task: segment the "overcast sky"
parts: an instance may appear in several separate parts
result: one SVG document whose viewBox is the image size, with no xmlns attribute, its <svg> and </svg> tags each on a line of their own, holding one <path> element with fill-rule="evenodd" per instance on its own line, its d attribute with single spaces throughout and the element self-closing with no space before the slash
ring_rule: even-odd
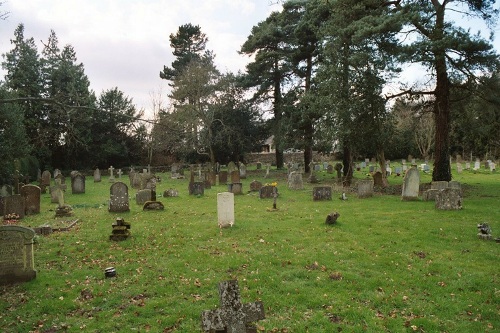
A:
<svg viewBox="0 0 500 333">
<path fill-rule="evenodd" d="M 9 12 L 8 18 L 0 23 L 0 55 L 12 49 L 10 41 L 18 24 L 23 23 L 25 27 L 25 38 L 33 37 L 37 43 L 40 53 L 43 47 L 41 41 L 47 41 L 50 31 L 54 30 L 58 38 L 60 47 L 70 43 L 74 48 L 79 62 L 83 63 L 93 90 L 99 95 L 102 91 L 117 87 L 132 99 L 139 108 L 152 109 L 152 94 L 158 95 L 161 90 L 165 101 L 168 90 L 167 82 L 158 77 L 164 65 L 170 66 L 174 58 L 170 47 L 169 34 L 177 32 L 179 26 L 188 23 L 199 25 L 209 39 L 207 48 L 216 54 L 215 62 L 219 69 L 233 71 L 243 70 L 249 58 L 236 53 L 249 35 L 253 26 L 264 20 L 273 11 L 281 9 L 278 5 L 271 5 L 272 0 L 1 0 L 0 12 Z M 497 36 L 495 43 L 496 49 L 500 50 L 500 40 Z M 476 33 L 480 26 L 473 24 L 471 32 Z M 415 71 L 405 76 L 417 76 L 423 73 Z M 5 74 L 0 70 L 0 79 Z M 500 33 L 497 26 L 496 35 Z"/>
<path fill-rule="evenodd" d="M 0 0 L 3 4 L 0 8 L 0 12 L 10 12 L 6 21 L 0 21 L 0 55 L 12 49 L 10 42 L 19 23 L 23 23 L 25 27 L 25 38 L 34 37 L 40 52 L 43 48 L 41 41 L 46 42 L 52 29 L 57 34 L 60 48 L 68 43 L 74 47 L 79 62 L 83 63 L 93 90 L 99 95 L 105 90 L 117 87 L 133 100 L 138 107 L 148 109 L 152 106 L 151 95 L 162 91 L 166 98 L 168 87 L 167 82 L 158 77 L 164 65 L 170 66 L 174 58 L 170 47 L 169 34 L 177 32 L 179 26 L 188 23 L 199 26 L 209 39 L 207 48 L 216 54 L 215 63 L 221 71 L 237 71 L 244 68 L 249 58 L 237 53 L 255 25 L 266 18 L 273 10 L 280 10 L 278 6 L 270 4 L 270 0 Z"/>
</svg>

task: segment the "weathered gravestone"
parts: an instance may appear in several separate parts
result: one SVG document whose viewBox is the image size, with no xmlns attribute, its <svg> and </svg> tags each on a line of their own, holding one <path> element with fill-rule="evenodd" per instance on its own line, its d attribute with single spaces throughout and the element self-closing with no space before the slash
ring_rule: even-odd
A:
<svg viewBox="0 0 500 333">
<path fill-rule="evenodd" d="M 34 261 L 33 240 L 35 233 L 32 229 L 20 226 L 0 226 L 0 285 L 3 285 L 29 281 L 36 278 L 36 270 L 34 270 Z"/>
<path fill-rule="evenodd" d="M 124 221 L 124 219 L 120 217 L 117 217 L 115 223 L 112 224 L 112 233 L 109 238 L 109 239 L 113 241 L 122 241 L 127 239 L 130 235 L 130 230 L 131 226 L 130 223 Z"/>
<path fill-rule="evenodd" d="M 115 178 L 113 172 L 115 170 L 113 166 L 109 166 L 111 167 L 109 168 L 108 169 L 110 173 L 109 180 L 109 182 L 114 182 L 115 180 Z"/>
<path fill-rule="evenodd" d="M 46 170 L 42 173 L 41 178 L 40 186 L 42 190 L 42 192 L 46 193 L 45 192 L 45 189 L 51 185 L 51 173 L 47 170 Z"/>
<path fill-rule="evenodd" d="M 220 309 L 203 311 L 201 316 L 202 328 L 203 332 L 216 333 L 216 332 L 237 333 L 244 333 L 257 332 L 252 323 L 259 320 L 265 319 L 264 304 L 259 301 L 252 303 L 248 303 L 242 304 L 237 280 L 222 281 L 218 287 L 220 303 Z"/>
<path fill-rule="evenodd" d="M 412 165 L 412 166 L 407 172 L 405 176 L 403 181 L 402 192 L 402 200 L 405 201 L 418 200 L 419 189 L 420 185 L 420 175 L 416 165 Z"/>
<path fill-rule="evenodd" d="M 130 211 L 129 205 L 129 201 L 128 188 L 126 184 L 122 182 L 116 182 L 110 186 L 110 198 L 108 210 L 110 212 L 126 212 Z"/>
<path fill-rule="evenodd" d="M 144 189 L 137 192 L 135 197 L 136 199 L 136 203 L 139 205 L 143 205 L 148 201 L 155 201 L 156 199 L 156 192 L 150 189 Z"/>
<path fill-rule="evenodd" d="M 25 214 L 25 201 L 23 197 L 19 194 L 13 194 L 13 195 L 5 197 L 4 196 L 3 202 L 4 200 L 4 215 L 13 214 L 14 214 L 18 215 L 20 219 L 24 218 Z"/>
<path fill-rule="evenodd" d="M 72 194 L 84 194 L 85 192 L 85 176 L 79 173 L 78 173 L 73 177 L 71 179 Z"/>
<path fill-rule="evenodd" d="M 376 186 L 380 187 L 384 187 L 383 176 L 381 172 L 379 171 L 378 171 L 373 174 L 373 185 Z"/>
<path fill-rule="evenodd" d="M 217 204 L 218 222 L 218 226 L 221 228 L 232 227 L 234 223 L 235 219 L 234 214 L 234 194 L 229 192 L 223 192 L 217 194 Z"/>
<path fill-rule="evenodd" d="M 194 182 L 189 184 L 189 195 L 204 195 L 204 190 L 205 186 L 204 182 Z"/>
<path fill-rule="evenodd" d="M 303 183 L 303 178 L 301 173 L 294 171 L 290 173 L 288 177 L 288 188 L 294 190 L 301 190 L 304 188 Z"/>
<path fill-rule="evenodd" d="M 261 199 L 270 198 L 274 198 L 274 194 L 275 190 L 277 193 L 278 191 L 277 187 L 270 185 L 266 185 L 262 187 L 259 192 L 259 196 Z"/>
<path fill-rule="evenodd" d="M 228 192 L 230 192 L 236 194 L 242 194 L 242 183 L 239 182 L 237 183 L 228 184 Z"/>
<path fill-rule="evenodd" d="M 374 184 L 375 183 L 368 179 L 366 180 L 359 180 L 357 184 L 357 194 L 358 198 L 366 198 L 371 197 L 373 196 Z"/>
<path fill-rule="evenodd" d="M 246 179 L 247 169 L 245 164 L 241 163 L 240 163 L 239 167 L 240 179 Z"/>
<path fill-rule="evenodd" d="M 314 187 L 313 190 L 313 200 L 316 201 L 331 200 L 332 198 L 332 187 L 330 186 L 323 186 L 321 187 Z"/>
<path fill-rule="evenodd" d="M 141 184 L 142 178 L 140 173 L 136 172 L 134 172 L 131 179 L 131 187 L 135 189 L 139 189 L 141 188 Z"/>
<path fill-rule="evenodd" d="M 231 183 L 239 183 L 240 181 L 240 172 L 237 170 L 233 171 L 232 171 L 230 175 L 231 175 Z"/>
<path fill-rule="evenodd" d="M 238 168 L 234 162 L 232 161 L 230 161 L 227 166 L 228 170 L 228 171 L 229 176 L 233 171 L 237 171 L 239 172 Z"/>
<path fill-rule="evenodd" d="M 25 212 L 27 215 L 36 214 L 40 213 L 40 208 L 41 190 L 39 186 L 33 185 L 24 185 L 20 191 L 21 195 L 24 199 Z"/>
<path fill-rule="evenodd" d="M 228 174 L 228 172 L 224 170 L 225 171 L 220 171 L 219 174 L 219 185 L 226 184 L 227 184 Z"/>
<path fill-rule="evenodd" d="M 457 169 L 457 173 L 462 173 L 463 171 L 463 167 L 461 163 L 457 163 L 456 167 Z"/>
<path fill-rule="evenodd" d="M 101 173 L 99 169 L 97 167 L 94 171 L 93 178 L 94 182 L 101 182 Z"/>
<path fill-rule="evenodd" d="M 256 165 L 256 169 L 258 170 L 262 169 L 262 163 L 261 162 L 257 162 Z"/>
<path fill-rule="evenodd" d="M 260 181 L 255 180 L 250 183 L 250 191 L 254 192 L 259 191 L 261 190 L 259 189 L 261 189 L 263 185 Z"/>
<path fill-rule="evenodd" d="M 178 197 L 179 193 L 178 192 L 176 189 L 171 189 L 171 188 L 169 189 L 164 191 L 163 196 L 164 197 Z"/>
<path fill-rule="evenodd" d="M 327 169 L 327 173 L 329 174 L 333 174 L 334 169 L 333 165 L 329 164 L 328 163 Z"/>
<path fill-rule="evenodd" d="M 146 201 L 143 206 L 143 210 L 145 211 L 152 210 L 164 210 L 164 206 L 162 202 L 154 200 L 155 201 Z"/>
<path fill-rule="evenodd" d="M 435 208 L 441 210 L 458 210 L 462 209 L 462 197 L 460 189 L 452 188 L 446 188 L 439 191 L 436 195 L 436 203 Z"/>
</svg>

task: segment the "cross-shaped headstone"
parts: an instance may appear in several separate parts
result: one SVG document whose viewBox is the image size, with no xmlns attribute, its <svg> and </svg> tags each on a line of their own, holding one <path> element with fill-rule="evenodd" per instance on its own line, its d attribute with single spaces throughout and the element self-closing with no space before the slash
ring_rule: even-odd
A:
<svg viewBox="0 0 500 333">
<path fill-rule="evenodd" d="M 108 169 L 110 172 L 110 174 L 109 181 L 112 182 L 115 180 L 113 173 L 114 168 L 112 167 L 114 166 L 110 166 L 110 168 Z"/>
<path fill-rule="evenodd" d="M 220 309 L 203 311 L 202 316 L 202 330 L 205 332 L 212 332 L 221 331 L 229 333 L 247 333 L 247 324 L 265 318 L 263 302 L 258 302 L 242 304 L 237 280 L 221 281 L 218 287 L 219 291 L 220 305 Z"/>
<path fill-rule="evenodd" d="M 121 169 L 118 169 L 117 174 L 118 174 L 118 178 L 121 178 L 121 176 L 123 173 Z"/>
</svg>

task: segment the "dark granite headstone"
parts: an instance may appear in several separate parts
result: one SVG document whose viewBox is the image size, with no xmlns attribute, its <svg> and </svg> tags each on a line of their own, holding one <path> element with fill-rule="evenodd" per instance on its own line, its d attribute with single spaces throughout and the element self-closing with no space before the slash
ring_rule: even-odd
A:
<svg viewBox="0 0 500 333">
<path fill-rule="evenodd" d="M 129 204 L 129 200 L 128 189 L 127 185 L 122 182 L 115 182 L 110 187 L 110 198 L 108 210 L 110 212 L 126 212 L 130 211 Z"/>
</svg>

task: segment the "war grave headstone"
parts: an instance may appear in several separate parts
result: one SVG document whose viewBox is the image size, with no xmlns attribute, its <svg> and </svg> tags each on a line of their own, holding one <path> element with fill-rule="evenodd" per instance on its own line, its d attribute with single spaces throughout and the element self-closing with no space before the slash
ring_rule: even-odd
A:
<svg viewBox="0 0 500 333">
<path fill-rule="evenodd" d="M 465 168 L 466 170 L 470 170 L 471 166 L 470 162 L 466 162 L 465 164 Z"/>
<path fill-rule="evenodd" d="M 253 303 L 248 303 L 242 304 L 238 283 L 235 279 L 228 281 L 219 282 L 218 288 L 220 305 L 219 309 L 203 311 L 201 317 L 202 328 L 203 332 L 216 333 L 216 332 L 237 333 L 244 333 L 257 332 L 256 328 L 252 324 L 252 323 L 265 318 L 264 306 L 262 302 L 258 301 Z"/>
<path fill-rule="evenodd" d="M 270 198 L 274 198 L 274 195 L 275 191 L 278 192 L 278 190 L 276 186 L 270 185 L 264 185 L 266 186 L 262 186 L 262 187 L 259 191 L 259 196 L 261 199 Z"/>
<path fill-rule="evenodd" d="M 436 195 L 436 209 L 443 210 L 458 210 L 462 209 L 462 197 L 460 189 L 452 188 L 446 188 L 439 191 Z"/>
<path fill-rule="evenodd" d="M 217 204 L 218 222 L 218 226 L 221 228 L 232 227 L 235 221 L 234 206 L 234 193 L 227 192 L 217 193 Z"/>
<path fill-rule="evenodd" d="M 154 190 L 148 189 L 144 189 L 138 191 L 135 196 L 136 200 L 136 203 L 139 205 L 143 205 L 148 201 L 155 201 L 156 199 L 156 193 Z"/>
<path fill-rule="evenodd" d="M 480 169 L 480 161 L 477 160 L 474 164 L 474 166 L 473 170 L 476 171 Z"/>
<path fill-rule="evenodd" d="M 0 226 L 0 285 L 5 285 L 29 281 L 36 278 L 36 271 L 34 268 L 34 260 L 33 241 L 35 233 L 32 229 L 20 226 L 8 225 L 10 226 Z"/>
<path fill-rule="evenodd" d="M 84 194 L 85 192 L 85 176 L 79 173 L 78 173 L 73 177 L 71 179 L 72 194 Z"/>
<path fill-rule="evenodd" d="M 127 222 L 123 219 L 123 218 L 119 217 L 115 219 L 117 220 L 112 224 L 112 233 L 109 237 L 110 240 L 115 241 L 121 241 L 126 240 L 129 236 L 130 238 L 130 232 L 131 224 Z"/>
<path fill-rule="evenodd" d="M 245 164 L 241 163 L 240 162 L 239 169 L 240 175 L 240 179 L 246 179 L 247 175 L 247 168 Z"/>
<path fill-rule="evenodd" d="M 4 206 L 4 215 L 14 214 L 18 216 L 20 219 L 24 218 L 25 214 L 25 201 L 23 197 L 19 194 L 12 194 L 12 195 L 4 197 L 3 196 Z"/>
<path fill-rule="evenodd" d="M 39 186 L 29 184 L 22 187 L 20 191 L 21 195 L 24 199 L 25 213 L 27 215 L 38 214 L 40 213 L 41 195 L 41 190 Z"/>
<path fill-rule="evenodd" d="M 255 192 L 259 191 L 262 187 L 263 185 L 260 181 L 254 180 L 250 183 L 250 191 Z"/>
<path fill-rule="evenodd" d="M 374 182 L 368 179 L 364 180 L 359 180 L 357 184 L 357 194 L 358 198 L 365 198 L 372 197 L 373 195 L 374 186 Z"/>
<path fill-rule="evenodd" d="M 110 173 L 109 180 L 109 182 L 115 182 L 115 180 L 114 173 L 113 173 L 115 169 L 113 166 L 109 166 L 111 167 L 109 168 L 108 169 Z"/>
<path fill-rule="evenodd" d="M 489 163 L 490 172 L 495 172 L 496 168 L 496 163 L 492 162 Z"/>
<path fill-rule="evenodd" d="M 204 182 L 194 182 L 189 184 L 189 195 L 204 195 Z"/>
<path fill-rule="evenodd" d="M 294 190 L 300 190 L 304 189 L 303 182 L 303 178 L 301 173 L 294 171 L 290 173 L 288 177 L 288 188 Z"/>
<path fill-rule="evenodd" d="M 224 170 L 221 170 L 218 175 L 218 183 L 219 185 L 223 185 L 227 184 L 228 174 L 228 172 Z"/>
<path fill-rule="evenodd" d="M 110 186 L 110 199 L 108 209 L 109 212 L 126 212 L 130 211 L 129 204 L 129 199 L 128 188 L 126 184 L 122 182 L 116 182 Z"/>
<path fill-rule="evenodd" d="M 420 176 L 419 171 L 416 166 L 417 165 L 413 165 L 407 172 L 403 180 L 402 193 L 402 200 L 405 201 L 418 200 L 419 189 L 420 185 Z"/>
<path fill-rule="evenodd" d="M 324 186 L 320 187 L 314 187 L 313 190 L 313 201 L 317 201 L 332 200 L 332 187 L 330 186 Z"/>
<path fill-rule="evenodd" d="M 228 184 L 228 192 L 230 192 L 234 194 L 243 194 L 242 188 L 242 184 L 241 182 L 238 182 L 234 183 Z"/>
<path fill-rule="evenodd" d="M 101 182 L 101 173 L 99 169 L 100 168 L 96 168 L 94 171 L 93 176 L 94 183 L 99 182 Z"/>
</svg>

